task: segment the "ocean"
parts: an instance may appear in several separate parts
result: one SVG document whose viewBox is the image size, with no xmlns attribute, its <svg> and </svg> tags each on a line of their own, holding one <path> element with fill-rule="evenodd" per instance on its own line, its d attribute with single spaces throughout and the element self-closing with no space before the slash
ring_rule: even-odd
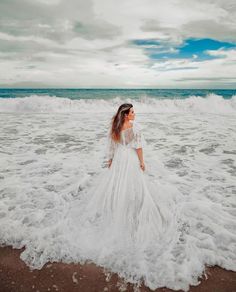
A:
<svg viewBox="0 0 236 292">
<path fill-rule="evenodd" d="M 82 99 L 112 99 L 117 97 L 126 98 L 135 98 L 133 99 L 148 97 L 159 99 L 180 99 L 189 98 L 190 96 L 194 96 L 205 97 L 211 94 L 217 95 L 222 97 L 225 99 L 230 99 L 236 94 L 236 90 L 222 89 L 211 89 L 213 90 L 205 89 L 72 89 L 55 89 L 51 88 L 45 89 L 10 89 L 6 88 L 4 89 L 0 89 L 0 98 L 9 98 L 24 97 L 33 95 L 44 96 L 51 96 L 68 98 L 73 100 Z"/>
<path fill-rule="evenodd" d="M 60 256 L 64 250 L 68 252 L 70 260 L 78 261 L 76 255 L 72 253 L 73 243 L 62 241 L 64 222 L 77 195 L 78 188 L 88 182 L 106 166 L 106 137 L 110 121 L 121 103 L 129 102 L 133 104 L 136 115 L 136 121 L 140 126 L 146 141 L 144 156 L 147 174 L 152 181 L 175 188 L 183 197 L 181 204 L 182 220 L 187 223 L 182 231 L 183 237 L 175 251 L 167 250 L 170 256 L 166 263 L 170 268 L 170 280 L 165 286 L 174 289 L 187 289 L 189 284 L 196 282 L 191 275 L 202 274 L 205 265 L 218 265 L 226 269 L 236 271 L 236 90 L 220 90 L 140 89 L 136 90 L 124 89 L 0 89 L 0 243 L 20 248 L 26 245 L 26 250 L 20 255 L 27 264 L 27 258 L 34 256 L 41 262 L 36 268 L 41 268 L 44 263 L 42 254 L 50 253 L 53 260 L 63 260 Z M 177 259 L 173 266 L 173 254 Z"/>
</svg>

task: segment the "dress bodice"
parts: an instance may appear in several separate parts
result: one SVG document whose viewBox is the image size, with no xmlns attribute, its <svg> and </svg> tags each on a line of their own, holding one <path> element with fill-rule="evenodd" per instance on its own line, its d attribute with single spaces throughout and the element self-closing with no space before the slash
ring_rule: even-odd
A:
<svg viewBox="0 0 236 292">
<path fill-rule="evenodd" d="M 145 142 L 144 138 L 140 129 L 139 126 L 137 126 L 134 122 L 133 126 L 125 129 L 121 130 L 120 135 L 120 141 L 117 142 L 112 139 L 110 135 L 108 135 L 108 154 L 107 152 L 108 159 L 112 159 L 114 155 L 116 149 L 121 145 L 125 146 L 128 148 L 133 148 L 135 149 L 142 148 Z"/>
<path fill-rule="evenodd" d="M 129 127 L 131 128 L 128 128 L 121 130 L 120 141 L 119 143 L 123 145 L 128 145 L 133 141 L 135 137 L 133 129 L 133 127 Z"/>
</svg>

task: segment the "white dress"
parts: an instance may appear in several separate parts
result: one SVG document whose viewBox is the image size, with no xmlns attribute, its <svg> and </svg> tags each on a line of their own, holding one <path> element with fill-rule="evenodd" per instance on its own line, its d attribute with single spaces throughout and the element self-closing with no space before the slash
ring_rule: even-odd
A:
<svg viewBox="0 0 236 292">
<path fill-rule="evenodd" d="M 92 181 L 91 185 L 80 191 L 79 201 L 70 212 L 74 222 L 77 222 L 74 234 L 75 249 L 80 262 L 88 260 L 107 269 L 112 272 L 116 272 L 128 282 L 139 284 L 143 280 L 148 287 L 154 289 L 166 284 L 165 269 L 169 270 L 169 266 L 165 267 L 166 259 L 169 255 L 167 245 L 176 240 L 176 220 L 175 203 L 174 199 L 168 200 L 168 192 L 164 194 L 159 185 L 152 183 L 148 178 L 145 172 L 141 169 L 136 149 L 142 147 L 145 143 L 142 132 L 135 122 L 132 128 L 121 130 L 121 140 L 118 144 L 109 138 L 108 159 L 113 158 L 111 167 L 105 169 Z"/>
</svg>

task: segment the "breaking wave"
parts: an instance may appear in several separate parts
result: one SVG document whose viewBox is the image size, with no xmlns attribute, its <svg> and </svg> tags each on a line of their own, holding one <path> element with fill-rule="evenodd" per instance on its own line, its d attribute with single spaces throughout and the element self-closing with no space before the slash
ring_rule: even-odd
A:
<svg viewBox="0 0 236 292">
<path fill-rule="evenodd" d="M 164 99 L 148 97 L 142 97 L 137 99 L 116 97 L 112 99 L 72 99 L 46 95 L 33 95 L 20 98 L 8 98 L 0 99 L 0 112 L 13 112 L 44 113 L 56 113 L 91 112 L 96 113 L 107 112 L 111 112 L 121 104 L 125 102 L 131 102 L 139 113 L 174 113 L 179 112 L 202 113 L 209 113 L 232 114 L 236 114 L 236 96 L 234 96 L 230 99 L 224 99 L 222 96 L 214 94 L 210 94 L 205 97 L 195 96 L 190 96 L 184 99 L 177 98 L 173 99 Z"/>
</svg>

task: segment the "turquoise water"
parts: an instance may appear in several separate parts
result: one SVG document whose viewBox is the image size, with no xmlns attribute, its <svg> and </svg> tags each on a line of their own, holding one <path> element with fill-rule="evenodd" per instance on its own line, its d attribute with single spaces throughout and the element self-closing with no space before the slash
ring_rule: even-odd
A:
<svg viewBox="0 0 236 292">
<path fill-rule="evenodd" d="M 229 99 L 236 94 L 236 90 L 222 89 L 49 89 L 10 89 L 6 88 L 4 89 L 0 89 L 0 98 L 11 98 L 24 97 L 34 95 L 43 95 L 60 97 L 72 99 L 112 99 L 117 97 L 124 98 L 130 98 L 134 99 L 142 97 L 150 97 L 160 99 L 183 99 L 187 98 L 191 96 L 196 96 L 205 97 L 210 94 L 213 94 L 221 96 L 225 99 Z"/>
</svg>

